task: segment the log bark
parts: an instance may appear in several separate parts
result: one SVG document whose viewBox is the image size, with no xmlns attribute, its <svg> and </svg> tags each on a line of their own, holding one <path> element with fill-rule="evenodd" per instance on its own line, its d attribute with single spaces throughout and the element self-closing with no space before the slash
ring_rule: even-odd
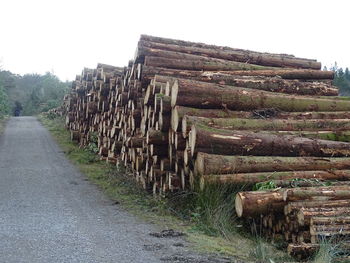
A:
<svg viewBox="0 0 350 263">
<path fill-rule="evenodd" d="M 297 179 L 308 179 L 329 180 L 350 180 L 350 170 L 334 170 L 329 171 L 295 171 L 273 172 L 242 173 L 228 174 L 219 174 L 203 175 L 200 177 L 202 190 L 206 184 L 212 184 L 216 183 L 225 184 L 253 184 L 261 182 L 270 182 L 276 180 L 280 180 L 286 184 L 280 183 L 283 187 L 283 185 L 287 186 L 293 184 L 288 180 Z M 320 183 L 320 186 L 324 186 L 325 183 Z"/>
<path fill-rule="evenodd" d="M 281 212 L 286 203 L 283 199 L 283 191 L 279 190 L 273 191 L 262 191 L 240 192 L 236 194 L 235 201 L 235 209 L 238 217 L 255 217 L 261 215 L 267 214 L 271 212 Z"/>
<path fill-rule="evenodd" d="M 296 211 L 302 208 L 314 208 L 321 207 L 325 208 L 342 207 L 350 207 L 350 200 L 319 200 L 313 201 L 307 200 L 305 201 L 301 201 L 289 202 L 284 208 L 284 214 L 287 215 L 291 214 Z"/>
<path fill-rule="evenodd" d="M 291 135 L 301 137 L 311 138 L 318 139 L 336 141 L 346 142 L 350 142 L 350 132 L 348 131 L 260 131 L 263 133 L 270 134 Z"/>
<path fill-rule="evenodd" d="M 198 116 L 210 118 L 249 118 L 253 116 L 253 112 L 234 111 L 218 109 L 203 109 L 193 108 L 180 106 L 176 106 L 172 109 L 171 120 L 171 124 L 172 130 L 177 131 L 182 122 L 182 119 L 185 115 L 190 116 Z"/>
<path fill-rule="evenodd" d="M 151 80 L 156 74 L 161 75 L 179 78 L 187 78 L 207 82 L 216 82 L 220 83 L 220 78 L 215 78 L 211 76 L 220 76 L 220 74 L 233 76 L 231 78 L 244 76 L 257 77 L 277 77 L 283 79 L 302 80 L 306 81 L 323 80 L 332 80 L 334 77 L 334 71 L 307 70 L 303 69 L 284 69 L 262 70 L 227 71 L 196 71 L 176 69 L 170 69 L 161 67 L 157 67 L 147 66 L 143 65 L 138 78 L 142 83 L 142 87 L 147 87 Z"/>
<path fill-rule="evenodd" d="M 270 70 L 276 68 L 257 65 L 231 61 L 202 57 L 196 60 L 188 59 L 176 59 L 161 57 L 151 56 L 147 56 L 144 61 L 144 65 L 148 66 L 157 67 L 161 67 L 173 69 L 190 70 L 213 71 L 222 71 L 245 70 Z"/>
<path fill-rule="evenodd" d="M 192 156 L 198 152 L 202 152 L 211 154 L 232 155 L 248 155 L 271 156 L 309 156 L 324 157 L 331 156 L 335 157 L 348 156 L 350 155 L 350 144 L 345 142 L 340 142 L 305 138 L 287 135 L 279 135 L 267 134 L 259 132 L 221 130 L 199 125 L 192 125 L 189 141 L 189 148 L 190 146 Z"/>
<path fill-rule="evenodd" d="M 196 124 L 202 124 L 206 126 L 221 129 L 246 130 L 257 130 L 261 131 L 265 130 L 286 131 L 342 131 L 350 129 L 350 119 L 325 119 L 299 120 L 277 119 L 256 119 L 234 118 L 210 118 L 193 116 L 189 116 L 185 115 L 182 120 L 182 132 L 184 133 L 190 130 L 191 125 Z"/>
<path fill-rule="evenodd" d="M 320 69 L 322 64 L 312 59 L 298 58 L 292 55 L 282 54 L 277 54 L 252 51 L 228 47 L 218 46 L 192 42 L 179 40 L 169 39 L 157 37 L 142 35 L 140 39 L 139 46 L 148 46 L 152 48 L 156 48 L 189 53 L 192 54 L 201 54 L 207 56 L 213 56 L 245 62 L 253 61 L 256 63 L 278 66 L 279 67 L 295 67 L 299 68 L 302 67 Z M 144 43 L 150 43 L 147 45 Z"/>
<path fill-rule="evenodd" d="M 350 186 L 325 186 L 323 187 L 312 187 L 298 188 L 286 189 L 284 192 L 283 197 L 285 201 L 289 201 L 314 200 L 335 200 L 350 199 Z"/>
<path fill-rule="evenodd" d="M 318 97 L 296 96 L 265 91 L 259 91 L 251 89 L 224 85 L 220 85 L 202 82 L 183 79 L 177 79 L 171 90 L 172 107 L 176 105 L 200 108 L 222 109 L 239 110 L 247 111 L 268 108 L 273 108 L 282 111 L 300 112 L 307 111 L 350 111 L 350 100 L 331 97 Z"/>
<path fill-rule="evenodd" d="M 277 92 L 289 94 L 307 95 L 326 96 L 338 96 L 338 89 L 330 83 L 319 82 L 315 81 L 309 82 L 303 82 L 299 80 L 285 80 L 280 78 L 255 77 L 250 76 L 238 77 L 227 74 L 221 73 L 205 73 L 208 75 L 204 77 L 203 73 L 201 78 L 195 78 L 199 81 L 211 82 L 220 84 L 224 85 L 228 85 L 242 87 L 253 89 L 262 90 L 273 92 Z"/>
<path fill-rule="evenodd" d="M 335 225 L 350 224 L 350 216 L 339 216 L 337 217 L 311 217 L 310 220 L 310 225 L 313 226 L 322 226 Z"/>
<path fill-rule="evenodd" d="M 148 131 L 146 137 L 146 142 L 147 144 L 164 145 L 168 145 L 169 138 L 168 137 L 168 133 L 157 130 L 151 129 L 149 130 Z"/>
<path fill-rule="evenodd" d="M 322 217 L 333 217 L 345 215 L 349 216 L 350 214 L 350 207 L 333 207 L 331 208 L 300 208 L 300 209 L 297 214 L 297 220 L 299 225 L 302 226 L 308 226 L 310 225 L 310 221 L 312 217 L 317 217 L 321 216 Z"/>
<path fill-rule="evenodd" d="M 191 46 L 186 46 L 175 44 L 169 44 L 159 43 L 151 41 L 146 41 L 141 39 L 138 44 L 138 49 L 136 57 L 136 62 L 138 58 L 149 54 L 148 50 L 151 49 L 162 50 L 187 54 L 196 55 L 240 62 L 268 66 L 280 67 L 295 68 L 300 68 L 315 69 L 319 70 L 321 67 L 321 63 L 314 60 L 298 58 L 293 57 L 289 56 L 264 53 L 238 49 L 231 49 L 221 50 L 218 48 L 199 47 Z"/>
<path fill-rule="evenodd" d="M 291 172 L 296 171 L 333 170 L 336 169 L 350 169 L 350 158 L 329 158 L 307 157 L 277 157 L 263 156 L 259 157 L 255 156 L 233 156 L 210 154 L 199 152 L 196 157 L 194 171 L 195 175 L 207 175 L 224 174 L 245 173 L 274 172 L 287 171 Z M 271 180 L 276 179 L 272 175 Z M 330 171 L 327 173 L 331 173 L 334 171 Z"/>
<path fill-rule="evenodd" d="M 304 243 L 300 244 L 294 244 L 290 243 L 287 248 L 287 251 L 290 256 L 298 257 L 301 259 L 308 258 L 312 255 L 317 252 L 320 246 L 319 244 Z"/>
<path fill-rule="evenodd" d="M 79 142 L 80 140 L 81 135 L 79 131 L 71 131 L 71 140 L 74 141 Z"/>
</svg>

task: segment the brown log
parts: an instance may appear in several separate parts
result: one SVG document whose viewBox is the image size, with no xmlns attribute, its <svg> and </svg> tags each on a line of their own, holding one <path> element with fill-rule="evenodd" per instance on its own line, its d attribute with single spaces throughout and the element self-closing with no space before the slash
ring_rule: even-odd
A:
<svg viewBox="0 0 350 263">
<path fill-rule="evenodd" d="M 287 135 L 277 135 L 246 131 L 237 131 L 221 130 L 199 125 L 193 125 L 190 132 L 189 145 L 192 156 L 197 152 L 202 152 L 214 154 L 231 155 L 248 155 L 271 156 L 315 156 L 324 157 L 329 156 L 338 157 L 350 155 L 350 144 L 345 142 L 330 141 L 305 138 Z"/>
<path fill-rule="evenodd" d="M 168 145 L 168 139 L 169 141 L 168 134 L 169 133 L 162 132 L 158 130 L 151 129 L 149 130 L 148 131 L 146 137 L 146 142 L 147 144 L 164 145 Z"/>
<path fill-rule="evenodd" d="M 320 119 L 304 120 L 268 119 L 256 119 L 234 118 L 210 118 L 193 116 L 189 116 L 185 115 L 182 120 L 182 131 L 184 134 L 189 131 L 192 124 L 202 124 L 206 126 L 221 129 L 246 130 L 257 130 L 262 131 L 264 130 L 285 131 L 341 131 L 350 129 L 350 119 Z"/>
<path fill-rule="evenodd" d="M 335 186 L 350 185 L 350 181 L 337 181 L 340 180 L 345 180 L 349 179 L 347 177 L 348 173 L 345 171 L 337 172 L 333 173 L 333 171 L 331 172 L 335 178 L 339 174 L 339 178 L 333 180 L 335 181 L 328 181 L 333 179 L 325 179 L 323 178 L 328 178 L 329 174 L 326 174 L 329 172 L 324 173 L 321 171 L 319 171 L 313 174 L 316 176 L 313 178 L 296 178 L 285 180 L 271 180 L 263 182 L 261 182 L 262 185 L 267 184 L 273 184 L 276 188 L 279 187 L 286 188 L 305 187 L 328 186 Z M 342 176 L 345 174 L 345 177 Z"/>
<path fill-rule="evenodd" d="M 71 140 L 74 141 L 79 142 L 80 140 L 80 136 L 81 136 L 79 131 L 71 131 Z"/>
<path fill-rule="evenodd" d="M 269 67 L 245 63 L 216 59 L 211 58 L 201 57 L 195 60 L 189 59 L 176 59 L 161 57 L 151 56 L 147 56 L 144 61 L 144 65 L 148 66 L 157 67 L 161 67 L 174 69 L 191 70 L 217 71 L 222 71 L 245 70 L 270 70 L 275 68 Z"/>
<path fill-rule="evenodd" d="M 333 98 L 329 97 L 318 97 L 296 96 L 265 91 L 259 91 L 251 89 L 224 85 L 220 85 L 184 79 L 177 79 L 171 89 L 171 94 L 172 106 L 176 105 L 203 108 L 241 110 L 247 111 L 265 108 L 272 108 L 283 111 L 299 112 L 306 111 L 350 111 L 350 101 L 346 99 Z"/>
<path fill-rule="evenodd" d="M 311 217 L 310 220 L 310 226 L 322 226 L 337 225 L 350 224 L 350 216 L 340 216 L 336 217 Z"/>
<path fill-rule="evenodd" d="M 284 207 L 284 215 L 288 215 L 300 209 L 301 208 L 311 208 L 322 207 L 326 208 L 339 207 L 350 207 L 350 200 L 319 200 L 313 201 L 308 200 L 304 201 L 300 201 L 290 202 Z"/>
<path fill-rule="evenodd" d="M 265 63 L 254 63 L 258 60 L 246 62 L 247 60 L 244 61 L 224 58 L 223 57 L 219 58 L 210 56 L 196 55 L 174 51 L 170 51 L 142 46 L 139 46 L 137 52 L 138 52 L 136 60 L 138 62 L 143 63 L 146 65 L 155 66 L 159 66 L 168 67 L 164 65 L 169 65 L 169 63 L 160 64 L 155 62 L 157 57 L 162 62 L 165 58 L 168 62 L 169 59 L 179 61 L 191 61 L 195 63 L 198 62 L 204 62 L 205 67 L 193 68 L 193 66 L 190 68 L 176 66 L 176 68 L 173 63 L 170 68 L 190 69 L 191 70 L 200 70 L 201 68 L 207 70 L 218 70 L 222 69 L 225 70 L 246 69 L 249 65 L 248 69 L 264 69 L 264 67 L 281 67 L 275 63 L 271 63 L 271 65 L 262 65 Z M 317 64 L 312 67 L 306 65 L 297 67 L 295 68 L 319 69 L 321 63 L 317 62 L 310 62 Z M 208 68 L 208 65 L 221 65 L 218 67 L 212 68 Z M 150 62 L 149 58 L 153 58 L 150 60 L 153 62 Z"/>
<path fill-rule="evenodd" d="M 253 113 L 249 112 L 232 111 L 228 110 L 214 109 L 200 109 L 180 106 L 176 106 L 172 109 L 171 122 L 171 126 L 174 131 L 175 131 L 179 130 L 178 129 L 180 123 L 181 125 L 182 119 L 185 115 L 190 116 L 198 116 L 210 118 L 249 118 L 253 116 Z"/>
<path fill-rule="evenodd" d="M 225 76 L 229 75 L 233 77 L 247 76 L 254 77 L 278 77 L 282 79 L 300 79 L 305 81 L 308 80 L 332 80 L 334 77 L 334 72 L 332 71 L 309 70 L 303 69 L 284 69 L 262 70 L 227 71 L 195 71 L 176 69 L 171 69 L 159 67 L 146 66 L 144 64 L 140 73 L 139 78 L 142 82 L 143 87 L 147 86 L 155 75 L 161 75 L 173 77 L 178 78 L 187 78 L 207 82 L 214 82 L 220 83 L 221 79 L 213 77 L 222 74 Z"/>
<path fill-rule="evenodd" d="M 333 217 L 345 215 L 349 216 L 350 214 L 350 207 L 341 207 L 325 208 L 321 207 L 323 208 L 300 208 L 297 214 L 297 220 L 299 225 L 302 226 L 308 226 L 310 225 L 310 221 L 312 217 Z"/>
<path fill-rule="evenodd" d="M 203 175 L 200 177 L 202 189 L 206 184 L 212 184 L 216 183 L 225 184 L 253 184 L 261 182 L 272 182 L 272 184 L 274 180 L 279 180 L 283 181 L 295 179 L 317 179 L 322 181 L 325 180 L 350 180 L 350 170 L 334 170 L 330 171 L 295 171 L 273 172 L 242 173 L 228 174 L 217 174 Z M 290 184 L 292 187 L 294 185 L 290 182 L 285 184 L 287 186 Z M 321 182 L 319 185 L 323 186 L 326 184 Z M 336 183 L 333 185 L 337 185 Z"/>
<path fill-rule="evenodd" d="M 255 156 L 237 156 L 210 154 L 198 152 L 196 158 L 194 170 L 195 175 L 227 174 L 242 173 L 259 173 L 266 172 L 289 171 L 313 171 L 318 170 L 343 169 L 350 169 L 350 158 L 330 158 L 308 157 L 293 157 L 263 156 L 259 157 Z M 275 179 L 280 176 L 276 173 L 276 177 L 272 175 L 271 180 Z M 316 173 L 314 178 L 317 178 Z M 331 174 L 333 171 L 329 171 Z M 349 178 L 346 175 L 345 178 Z"/>
<path fill-rule="evenodd" d="M 201 78 L 197 78 L 194 80 L 217 83 L 224 85 L 228 85 L 242 87 L 253 89 L 262 90 L 273 92 L 277 92 L 289 94 L 307 95 L 326 96 L 338 96 L 338 89 L 330 83 L 318 82 L 317 81 L 303 82 L 299 80 L 285 80 L 277 77 L 273 78 L 269 77 L 257 77 L 247 76 L 239 77 L 228 74 L 220 73 L 212 73 L 208 72 L 207 75 L 202 74 Z"/>
<path fill-rule="evenodd" d="M 290 256 L 298 257 L 302 259 L 303 258 L 309 258 L 309 257 L 317 252 L 320 246 L 319 244 L 304 243 L 298 244 L 294 244 L 290 243 L 288 246 L 287 251 Z"/>
<path fill-rule="evenodd" d="M 267 214 L 270 212 L 278 212 L 283 211 L 283 207 L 287 204 L 283 199 L 283 191 L 279 190 L 271 190 L 269 191 L 261 191 L 241 192 L 237 193 L 235 200 L 235 209 L 238 217 L 255 217 L 263 214 Z"/>
<path fill-rule="evenodd" d="M 238 61 L 245 63 L 249 62 L 250 63 L 269 66 L 286 67 L 306 68 L 319 69 L 321 68 L 321 63 L 314 60 L 299 58 L 290 55 L 280 54 L 274 54 L 264 53 L 239 49 L 202 44 L 203 43 L 194 43 L 183 41 L 168 39 L 162 39 L 142 35 L 138 46 L 140 49 L 143 47 L 155 48 L 172 51 L 218 58 L 222 59 Z"/>
<path fill-rule="evenodd" d="M 286 189 L 284 192 L 283 197 L 285 201 L 289 201 L 314 200 L 337 200 L 346 199 L 350 198 L 350 186 L 325 186 L 323 187 L 314 187 L 296 188 Z"/>
</svg>

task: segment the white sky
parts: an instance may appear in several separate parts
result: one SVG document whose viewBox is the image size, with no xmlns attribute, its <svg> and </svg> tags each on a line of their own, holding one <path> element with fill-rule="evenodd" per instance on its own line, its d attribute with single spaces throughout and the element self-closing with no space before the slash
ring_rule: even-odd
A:
<svg viewBox="0 0 350 263">
<path fill-rule="evenodd" d="M 315 58 L 328 67 L 336 61 L 341 67 L 350 67 L 350 37 L 349 32 L 350 0 L 245 0 L 187 1 L 179 0 L 173 1 L 159 0 L 54 0 L 0 0 L 0 64 L 3 68 L 19 74 L 52 71 L 63 80 L 71 80 L 85 67 L 95 67 L 98 62 L 121 66 L 127 65 L 128 60 L 133 58 L 137 42 L 140 34 L 146 34 L 254 50 L 261 51 L 293 54 L 300 57 Z"/>
</svg>

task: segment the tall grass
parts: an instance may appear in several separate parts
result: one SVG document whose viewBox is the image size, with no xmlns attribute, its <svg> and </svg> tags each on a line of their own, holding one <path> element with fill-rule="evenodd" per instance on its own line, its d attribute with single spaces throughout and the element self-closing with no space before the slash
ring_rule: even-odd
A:
<svg viewBox="0 0 350 263">
<path fill-rule="evenodd" d="M 229 240 L 233 238 L 233 234 L 237 233 L 237 226 L 240 226 L 239 220 L 235 215 L 234 204 L 235 196 L 242 188 L 237 186 L 217 185 L 208 185 L 202 190 L 178 193 L 168 197 L 167 205 L 172 212 L 181 217 L 195 223 L 193 228 L 212 236 L 221 236 Z"/>
</svg>

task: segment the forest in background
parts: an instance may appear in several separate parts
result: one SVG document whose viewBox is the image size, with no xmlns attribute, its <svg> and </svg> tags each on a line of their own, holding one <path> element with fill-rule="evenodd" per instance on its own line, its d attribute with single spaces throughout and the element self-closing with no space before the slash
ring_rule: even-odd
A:
<svg viewBox="0 0 350 263">
<path fill-rule="evenodd" d="M 61 82 L 58 77 L 48 71 L 45 75 L 35 74 L 27 74 L 23 76 L 11 73 L 10 71 L 2 70 L 0 68 L 0 117 L 7 114 L 10 115 L 14 115 L 16 108 L 21 107 L 21 115 L 34 115 L 58 107 L 62 102 L 64 95 L 69 91 L 71 84 L 70 82 Z M 337 66 L 337 62 L 328 70 L 333 70 L 335 74 L 334 84 L 339 88 L 339 94 L 342 96 L 350 96 L 350 72 L 348 68 L 344 69 Z"/>
<path fill-rule="evenodd" d="M 16 108 L 21 110 L 20 115 L 24 115 L 26 116 L 33 115 L 50 110 L 50 109 L 58 107 L 62 102 L 64 96 L 69 90 L 71 83 L 69 82 L 61 82 L 58 77 L 48 71 L 45 75 L 35 74 L 25 74 L 23 76 L 11 73 L 10 71 L 0 70 L 0 115 L 14 115 Z"/>
</svg>

